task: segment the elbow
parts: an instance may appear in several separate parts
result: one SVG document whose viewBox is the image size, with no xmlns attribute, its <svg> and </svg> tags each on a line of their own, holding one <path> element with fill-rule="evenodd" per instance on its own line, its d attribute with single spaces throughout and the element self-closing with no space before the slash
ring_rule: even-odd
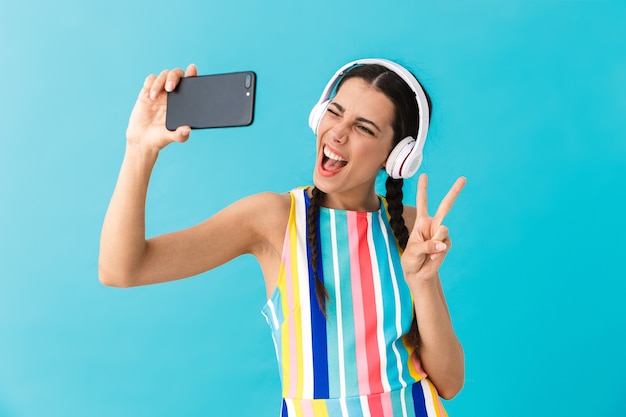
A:
<svg viewBox="0 0 626 417">
<path fill-rule="evenodd" d="M 464 372 L 461 372 L 460 374 L 453 377 L 440 387 L 437 387 L 439 396 L 445 400 L 450 400 L 454 398 L 462 389 L 464 384 Z"/>
<path fill-rule="evenodd" d="M 430 381 L 434 386 L 439 397 L 445 400 L 452 400 L 462 390 L 465 380 L 465 364 L 463 351 L 460 342 L 453 353 L 442 357 L 444 362 L 438 366 L 434 365 L 427 367 L 425 362 L 422 363 L 423 368 L 426 372 Z M 437 357 L 432 355 L 431 359 Z"/>
<path fill-rule="evenodd" d="M 439 396 L 445 400 L 450 400 L 454 398 L 461 390 L 463 386 L 463 385 L 462 381 L 460 384 L 452 385 L 443 389 L 439 392 Z"/>
<path fill-rule="evenodd" d="M 99 264 L 98 271 L 98 275 L 100 283 L 106 286 L 120 288 L 128 288 L 134 286 L 131 279 L 129 275 L 125 274 L 114 273 L 106 268 L 101 264 Z"/>
</svg>

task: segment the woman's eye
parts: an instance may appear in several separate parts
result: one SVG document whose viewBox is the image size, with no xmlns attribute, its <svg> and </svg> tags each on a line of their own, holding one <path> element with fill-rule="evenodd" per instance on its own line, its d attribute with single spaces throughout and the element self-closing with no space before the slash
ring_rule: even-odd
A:
<svg viewBox="0 0 626 417">
<path fill-rule="evenodd" d="M 334 110 L 330 108 L 327 108 L 327 112 L 331 113 L 333 115 L 338 116 L 338 113 Z"/>
<path fill-rule="evenodd" d="M 359 129 L 363 131 L 365 133 L 371 136 L 374 136 L 374 132 L 368 128 L 364 126 L 359 126 Z"/>
</svg>

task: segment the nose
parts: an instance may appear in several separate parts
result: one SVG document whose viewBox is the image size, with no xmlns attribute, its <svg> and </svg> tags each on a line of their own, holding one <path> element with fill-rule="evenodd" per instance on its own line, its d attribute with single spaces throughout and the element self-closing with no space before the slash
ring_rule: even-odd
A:
<svg viewBox="0 0 626 417">
<path fill-rule="evenodd" d="M 349 127 L 347 123 L 342 121 L 338 121 L 329 129 L 328 133 L 331 140 L 337 143 L 344 143 L 347 141 L 349 132 Z"/>
</svg>

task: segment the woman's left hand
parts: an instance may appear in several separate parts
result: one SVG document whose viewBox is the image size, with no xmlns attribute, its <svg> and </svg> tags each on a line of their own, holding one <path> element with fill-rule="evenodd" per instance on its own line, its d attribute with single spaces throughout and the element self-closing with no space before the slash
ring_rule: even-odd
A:
<svg viewBox="0 0 626 417">
<path fill-rule="evenodd" d="M 442 224 L 445 217 L 448 213 L 466 182 L 465 176 L 458 178 L 441 202 L 433 218 L 428 214 L 427 199 L 427 184 L 428 180 L 426 174 L 422 174 L 418 181 L 418 188 L 416 202 L 416 219 L 401 260 L 402 266 L 407 282 L 416 284 L 422 282 L 427 282 L 436 278 L 438 270 L 442 263 L 451 245 L 447 227 Z"/>
</svg>

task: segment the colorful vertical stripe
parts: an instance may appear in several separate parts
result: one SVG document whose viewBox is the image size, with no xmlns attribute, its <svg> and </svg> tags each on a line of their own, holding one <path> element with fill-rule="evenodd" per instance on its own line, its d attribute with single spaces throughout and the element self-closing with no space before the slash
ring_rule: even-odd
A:
<svg viewBox="0 0 626 417">
<path fill-rule="evenodd" d="M 282 263 L 276 288 L 262 312 L 271 328 L 283 386 L 282 417 L 343 417 L 446 416 L 436 391 L 421 368 L 415 349 L 406 342 L 405 334 L 409 331 L 414 312 L 411 294 L 404 280 L 400 264 L 400 252 L 389 224 L 389 218 L 383 199 L 379 211 L 371 213 L 321 208 L 318 231 L 318 275 L 325 285 L 330 297 L 326 304 L 326 318 L 319 308 L 315 291 L 315 282 L 309 260 L 311 251 L 307 244 L 307 212 L 309 200 L 305 189 L 298 189 L 291 192 L 291 212 L 283 246 Z"/>
</svg>

